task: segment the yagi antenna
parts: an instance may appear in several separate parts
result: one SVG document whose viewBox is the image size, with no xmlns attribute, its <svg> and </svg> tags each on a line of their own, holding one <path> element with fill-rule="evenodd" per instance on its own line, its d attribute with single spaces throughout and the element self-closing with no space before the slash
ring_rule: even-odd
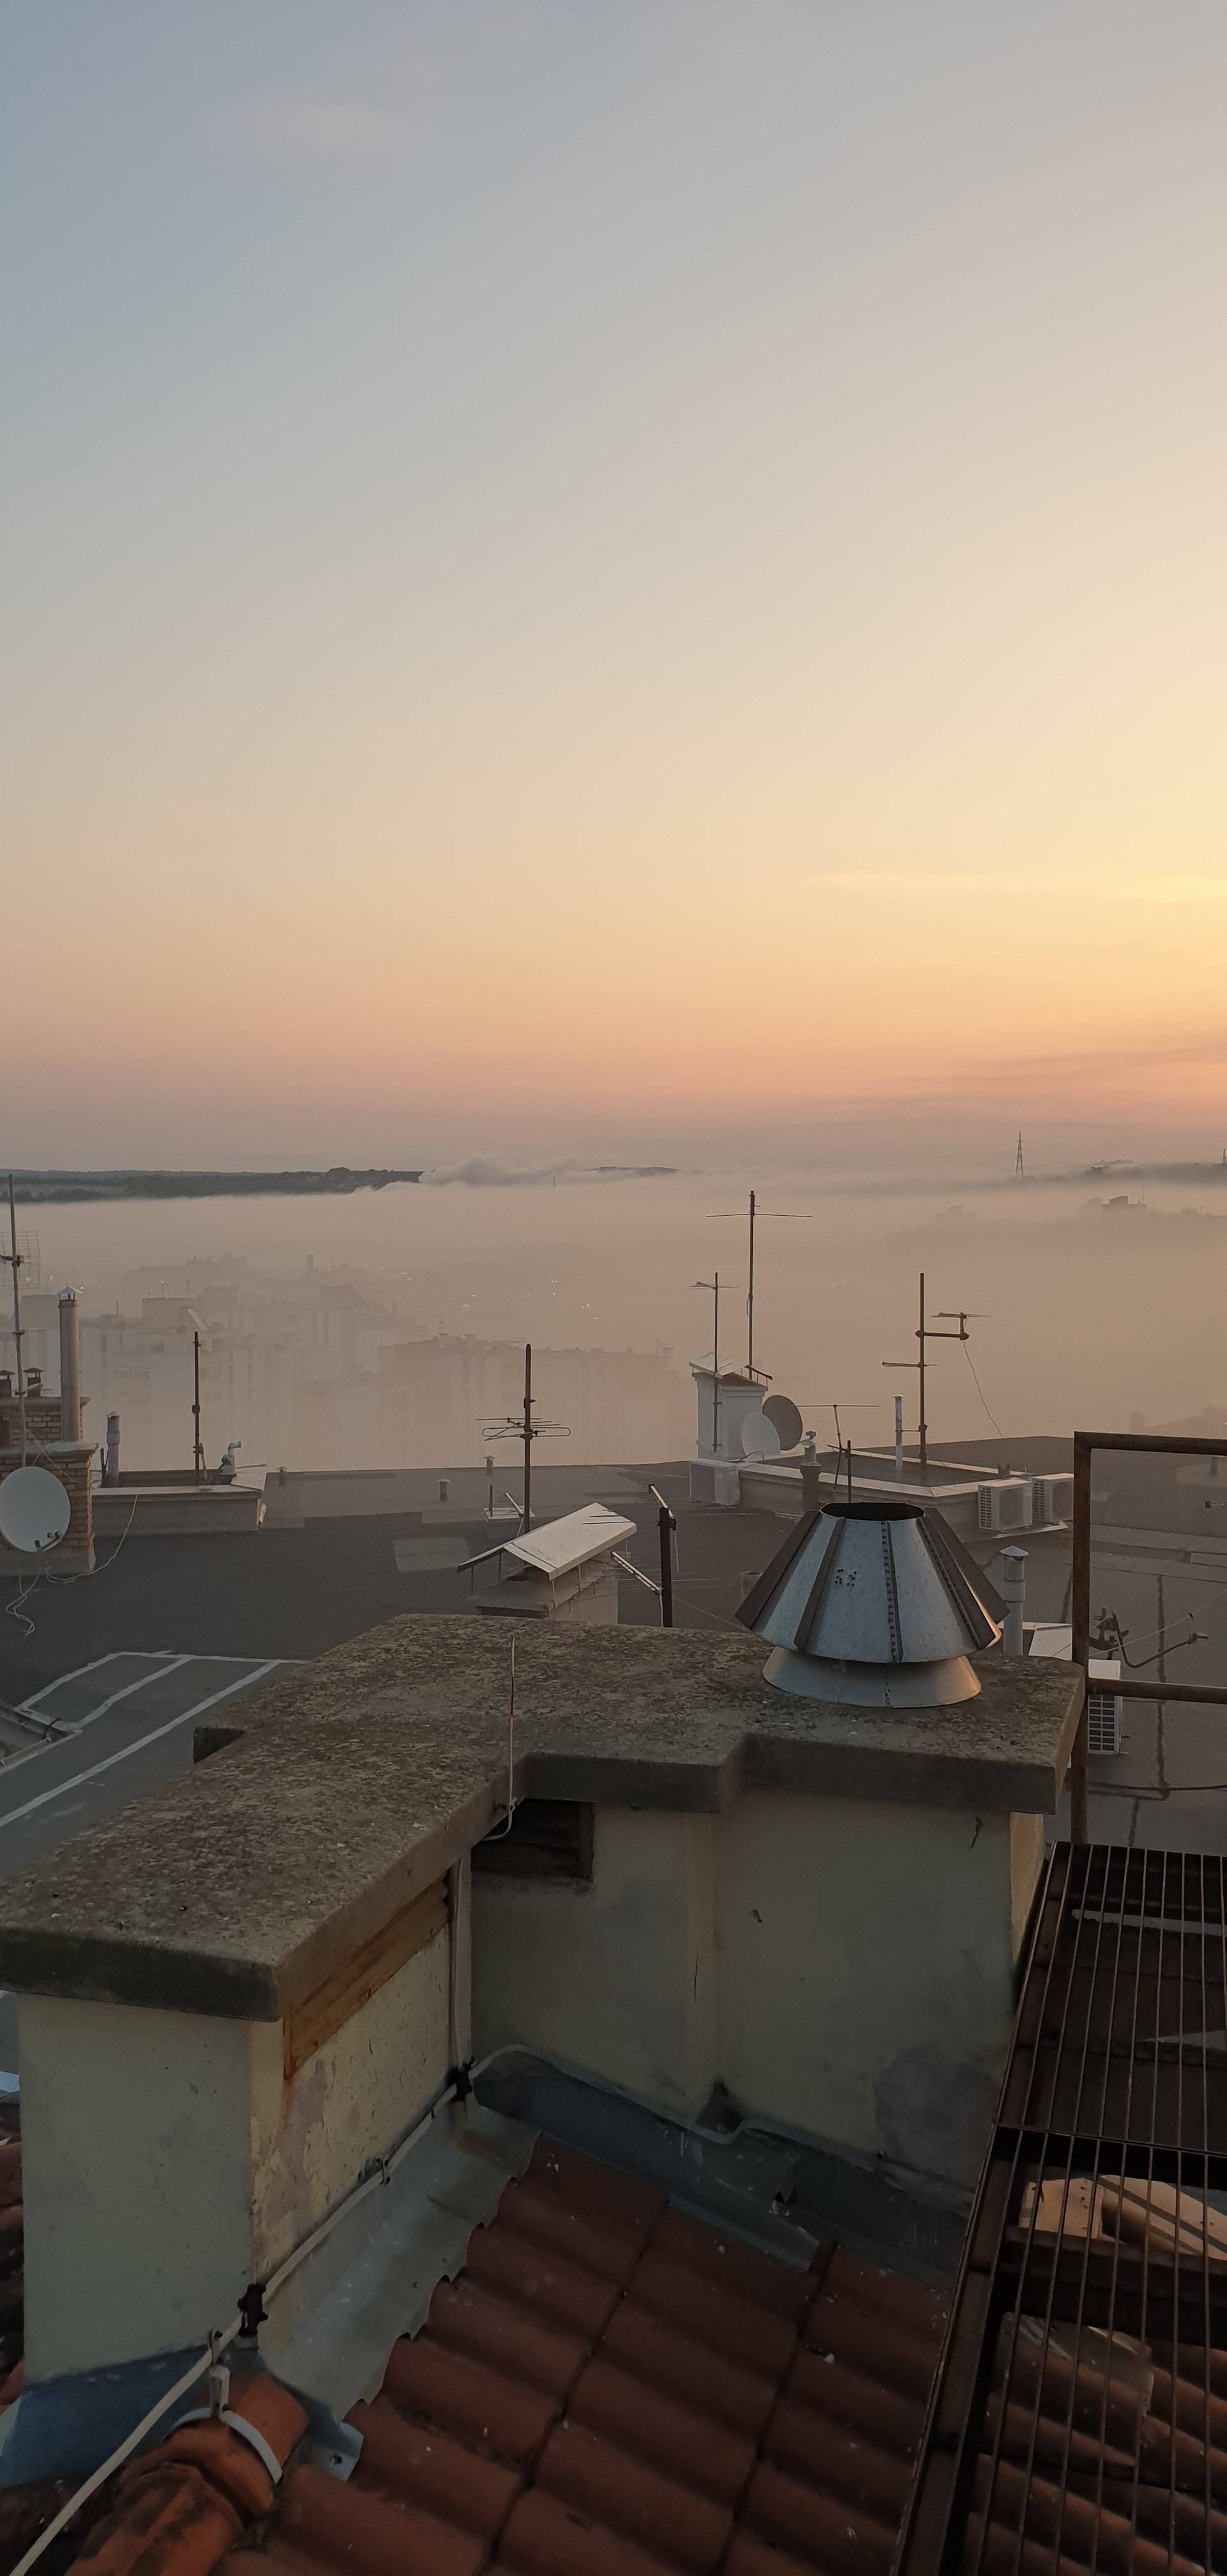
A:
<svg viewBox="0 0 1227 2576">
<path fill-rule="evenodd" d="M 531 1445 L 534 1439 L 543 1436 L 562 1438 L 570 1436 L 570 1427 L 547 1419 L 534 1419 L 531 1368 L 532 1356 L 530 1344 L 526 1344 L 523 1407 L 520 1415 L 482 1422 L 483 1437 L 490 1441 L 516 1438 L 523 1442 L 523 1485 L 524 1495 L 520 1535 L 531 1528 Z"/>
</svg>

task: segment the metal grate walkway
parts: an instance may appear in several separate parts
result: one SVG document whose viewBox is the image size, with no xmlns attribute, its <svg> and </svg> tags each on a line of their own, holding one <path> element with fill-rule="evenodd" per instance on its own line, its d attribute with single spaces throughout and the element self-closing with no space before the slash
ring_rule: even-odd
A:
<svg viewBox="0 0 1227 2576">
<path fill-rule="evenodd" d="M 956 2569 L 968 2576 L 1055 2576 L 1063 2569 L 1185 2571 L 1227 2566 L 1227 2140 L 1227 1864 L 1221 1857 L 1066 1845 L 1054 1851 L 1039 1908 L 995 2127 L 970 2226 L 962 2273 L 898 2566 L 905 2576 Z"/>
</svg>

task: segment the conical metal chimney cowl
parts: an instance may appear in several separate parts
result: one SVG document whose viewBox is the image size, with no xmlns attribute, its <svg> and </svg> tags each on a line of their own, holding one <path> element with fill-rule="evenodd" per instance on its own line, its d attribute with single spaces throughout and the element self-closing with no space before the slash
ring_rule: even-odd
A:
<svg viewBox="0 0 1227 2576">
<path fill-rule="evenodd" d="M 901 1499 L 837 1501 L 803 1517 L 738 1609 L 737 1618 L 773 1648 L 764 1671 L 769 1683 L 795 1696 L 891 1707 L 938 1707 L 976 1697 L 981 1686 L 967 1657 L 1000 1638 L 1000 1626 L 987 1607 L 991 1592 L 977 1583 L 978 1571 L 940 1519 Z"/>
</svg>

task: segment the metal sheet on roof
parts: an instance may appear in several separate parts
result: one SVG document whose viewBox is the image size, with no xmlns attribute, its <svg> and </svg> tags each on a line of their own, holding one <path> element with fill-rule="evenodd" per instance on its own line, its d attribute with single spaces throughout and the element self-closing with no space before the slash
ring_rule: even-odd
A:
<svg viewBox="0 0 1227 2576">
<path fill-rule="evenodd" d="M 574 1569 L 635 1536 L 636 1523 L 596 1502 L 504 1543 L 504 1552 L 531 1570 L 556 1577 Z"/>
</svg>

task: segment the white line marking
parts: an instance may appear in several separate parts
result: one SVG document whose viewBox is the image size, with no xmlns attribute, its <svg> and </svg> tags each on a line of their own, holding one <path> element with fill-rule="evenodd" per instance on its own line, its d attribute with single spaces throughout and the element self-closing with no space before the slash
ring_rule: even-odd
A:
<svg viewBox="0 0 1227 2576">
<path fill-rule="evenodd" d="M 31 1714 L 38 1702 L 63 1685 L 99 1668 L 104 1664 L 117 1660 L 129 1660 L 128 1651 L 112 1652 L 99 1657 L 48 1683 L 21 1703 L 19 1713 Z"/>
<path fill-rule="evenodd" d="M 101 1700 L 70 1727 L 70 1732 L 75 1735 L 119 1702 L 141 1691 L 154 1681 L 186 1664 L 192 1659 L 183 1654 L 170 1660 L 159 1659 L 150 1670 Z"/>
<path fill-rule="evenodd" d="M 193 1718 L 276 1669 L 283 1659 L 273 1658 L 259 1665 L 251 1672 L 208 1696 L 146 1735 L 6 1814 L 0 1814 L 0 1829 L 18 1821 L 127 1759 Z"/>
</svg>

